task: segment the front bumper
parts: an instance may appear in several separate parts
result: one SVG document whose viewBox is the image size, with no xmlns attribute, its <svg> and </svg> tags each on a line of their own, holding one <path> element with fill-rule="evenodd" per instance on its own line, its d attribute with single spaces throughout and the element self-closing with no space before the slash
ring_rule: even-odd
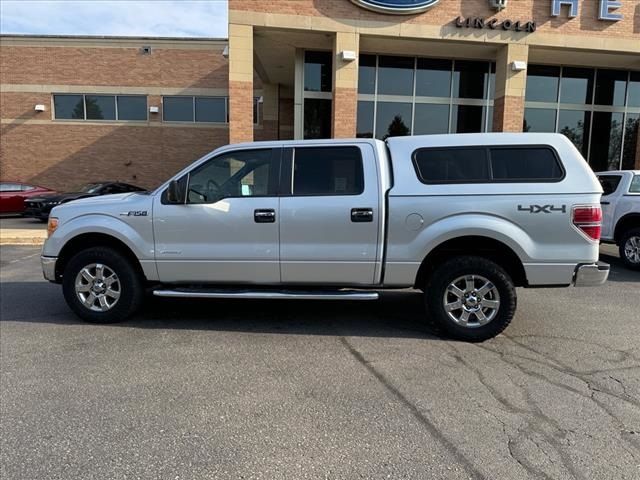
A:
<svg viewBox="0 0 640 480">
<path fill-rule="evenodd" d="M 579 287 L 598 286 L 604 284 L 608 277 L 610 269 L 609 264 L 600 261 L 593 264 L 585 264 L 577 266 L 574 275 L 574 286 Z"/>
<path fill-rule="evenodd" d="M 41 256 L 41 262 L 43 273 L 45 279 L 51 282 L 57 282 L 56 275 L 56 267 L 57 257 L 51 257 Z"/>
</svg>

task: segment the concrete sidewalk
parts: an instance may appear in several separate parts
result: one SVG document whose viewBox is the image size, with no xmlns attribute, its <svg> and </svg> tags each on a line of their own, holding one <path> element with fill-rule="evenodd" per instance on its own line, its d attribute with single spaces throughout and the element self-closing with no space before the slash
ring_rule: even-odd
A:
<svg viewBox="0 0 640 480">
<path fill-rule="evenodd" d="M 47 228 L 45 223 L 33 219 L 18 217 L 5 217 L 0 219 L 0 245 L 42 245 L 47 237 Z"/>
</svg>

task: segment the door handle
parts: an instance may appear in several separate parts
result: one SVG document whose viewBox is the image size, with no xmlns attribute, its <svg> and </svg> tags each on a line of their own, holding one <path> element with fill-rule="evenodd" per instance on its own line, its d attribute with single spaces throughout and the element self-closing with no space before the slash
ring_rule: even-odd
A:
<svg viewBox="0 0 640 480">
<path fill-rule="evenodd" d="M 351 221 L 355 223 L 372 222 L 373 220 L 373 208 L 351 208 Z"/>
<path fill-rule="evenodd" d="M 254 212 L 254 221 L 257 223 L 274 223 L 276 219 L 275 209 L 255 209 Z"/>
<path fill-rule="evenodd" d="M 601 205 L 608 205 L 611 203 L 608 201 L 601 201 Z"/>
</svg>

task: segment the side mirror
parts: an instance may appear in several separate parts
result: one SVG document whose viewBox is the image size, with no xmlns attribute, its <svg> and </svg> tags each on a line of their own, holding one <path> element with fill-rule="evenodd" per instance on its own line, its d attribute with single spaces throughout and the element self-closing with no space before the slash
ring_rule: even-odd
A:
<svg viewBox="0 0 640 480">
<path fill-rule="evenodd" d="M 184 203 L 180 190 L 179 182 L 173 179 L 169 184 L 166 193 L 166 199 L 169 204 L 179 204 Z"/>
</svg>

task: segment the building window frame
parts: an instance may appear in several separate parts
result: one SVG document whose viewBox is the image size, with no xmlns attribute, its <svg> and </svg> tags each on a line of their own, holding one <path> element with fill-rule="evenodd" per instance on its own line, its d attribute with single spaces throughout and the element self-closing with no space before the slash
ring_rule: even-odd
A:
<svg viewBox="0 0 640 480">
<path fill-rule="evenodd" d="M 380 55 L 375 53 L 361 52 L 361 54 L 375 57 L 374 94 L 366 94 L 358 93 L 357 102 L 373 102 L 373 138 L 377 138 L 376 133 L 378 125 L 378 102 L 411 104 L 411 120 L 410 135 L 415 134 L 415 127 L 416 105 L 447 105 L 449 110 L 447 122 L 447 133 L 451 133 L 454 125 L 454 107 L 461 106 L 478 106 L 483 108 L 482 117 L 481 132 L 491 132 L 493 124 L 490 114 L 494 107 L 494 99 L 491 95 L 492 91 L 492 86 L 495 81 L 495 63 L 491 60 L 470 60 L 479 63 L 486 63 L 486 69 L 487 81 L 485 81 L 483 99 L 457 97 L 453 89 L 456 70 L 456 61 L 465 61 L 465 59 L 449 59 L 437 57 L 426 57 L 406 55 L 392 55 L 397 57 L 413 58 L 413 90 L 412 95 L 388 95 L 379 93 L 379 67 Z M 433 97 L 416 95 L 417 83 L 418 61 L 422 59 L 445 60 L 451 61 L 448 97 Z"/>
<path fill-rule="evenodd" d="M 525 101 L 525 119 L 527 110 L 555 110 L 555 123 L 553 131 L 558 133 L 561 111 L 578 111 L 590 114 L 590 121 L 588 126 L 588 130 L 582 134 L 586 136 L 587 146 L 587 150 L 585 158 L 589 163 L 591 162 L 592 146 L 592 141 L 594 130 L 594 119 L 596 113 L 603 113 L 622 114 L 620 149 L 617 161 L 617 169 L 622 170 L 625 150 L 626 126 L 630 115 L 640 115 L 640 107 L 635 107 L 629 106 L 630 87 L 632 79 L 632 71 L 627 71 L 627 80 L 624 105 L 599 105 L 595 103 L 596 99 L 597 84 L 599 72 L 605 70 L 613 70 L 604 68 L 590 68 L 593 72 L 593 85 L 591 95 L 591 102 L 582 104 L 566 103 L 561 102 L 561 91 L 562 79 L 564 78 L 565 68 L 575 68 L 571 66 L 563 66 L 543 64 L 536 64 L 528 67 L 558 67 L 559 71 L 558 84 L 555 102 Z"/>
<path fill-rule="evenodd" d="M 163 95 L 161 99 L 162 109 L 162 123 L 189 125 L 194 124 L 217 125 L 225 125 L 229 123 L 229 100 L 228 96 L 204 95 Z M 200 121 L 196 120 L 196 99 L 224 99 L 224 110 L 223 121 Z M 192 105 L 191 110 L 191 120 L 166 120 L 165 98 L 191 98 Z"/>
<path fill-rule="evenodd" d="M 58 122 L 87 122 L 114 123 L 147 123 L 149 120 L 149 102 L 147 94 L 119 94 L 92 92 L 79 93 L 67 92 L 52 92 L 50 100 L 51 104 L 52 120 Z M 115 119 L 91 119 L 87 118 L 87 107 L 86 96 L 92 96 L 113 97 Z M 118 109 L 118 98 L 122 97 L 144 97 L 145 101 L 145 112 L 146 118 L 142 120 L 138 120 L 120 119 Z M 82 96 L 83 118 L 58 118 L 55 105 L 55 96 Z"/>
</svg>

